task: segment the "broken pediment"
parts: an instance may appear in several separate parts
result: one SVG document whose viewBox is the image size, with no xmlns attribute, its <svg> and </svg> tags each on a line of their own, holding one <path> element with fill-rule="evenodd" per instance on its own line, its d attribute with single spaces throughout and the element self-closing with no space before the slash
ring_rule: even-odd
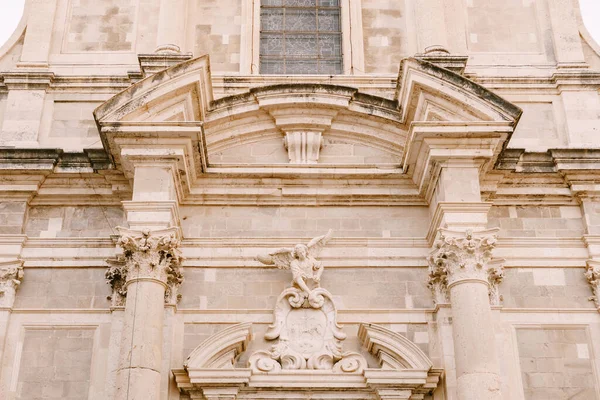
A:
<svg viewBox="0 0 600 400">
<path fill-rule="evenodd" d="M 133 177 L 135 163 L 148 159 L 174 162 L 179 179 L 178 196 L 183 201 L 202 194 L 205 186 L 199 181 L 212 173 L 239 176 L 250 174 L 286 175 L 320 177 L 344 167 L 344 172 L 361 179 L 376 173 L 401 174 L 413 183 L 416 200 L 429 202 L 439 163 L 456 158 L 481 160 L 484 174 L 492 168 L 511 135 L 521 114 L 520 109 L 469 79 L 424 61 L 412 58 L 402 60 L 395 96 L 390 99 L 364 93 L 355 88 L 323 83 L 292 83 L 251 88 L 247 92 L 215 100 L 213 96 L 208 55 L 174 66 L 143 79 L 98 107 L 94 112 L 104 146 L 116 166 L 129 178 Z M 224 197 L 231 194 L 227 187 L 212 189 Z"/>
</svg>

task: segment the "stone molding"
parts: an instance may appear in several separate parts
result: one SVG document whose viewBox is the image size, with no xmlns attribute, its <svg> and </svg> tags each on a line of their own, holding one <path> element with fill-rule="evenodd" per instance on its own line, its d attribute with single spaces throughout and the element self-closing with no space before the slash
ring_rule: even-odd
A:
<svg viewBox="0 0 600 400">
<path fill-rule="evenodd" d="M 467 281 L 478 281 L 484 283 L 492 288 L 490 292 L 495 302 L 499 301 L 499 296 L 497 286 L 501 281 L 503 276 L 503 269 L 500 259 L 492 263 L 492 252 L 496 245 L 498 229 L 475 232 L 469 230 L 465 232 L 451 231 L 444 229 L 440 229 L 440 234 L 428 258 L 429 266 L 429 285 L 434 294 L 436 302 L 447 302 L 447 291 L 454 285 Z"/>
<path fill-rule="evenodd" d="M 123 250 L 123 255 L 111 260 L 106 260 L 109 265 L 106 274 L 106 278 L 113 290 L 111 298 L 114 306 L 122 306 L 125 299 L 128 285 L 137 281 L 153 281 L 165 286 L 165 303 L 170 304 L 176 304 L 179 299 L 178 289 L 183 281 L 183 277 L 181 265 L 183 258 L 179 249 L 180 245 L 179 228 L 173 228 L 151 231 L 147 230 L 139 231 L 118 227 L 120 235 L 117 243 Z"/>
<path fill-rule="evenodd" d="M 11 308 L 13 305 L 15 300 L 16 292 L 22 281 L 24 276 L 23 264 L 22 260 L 16 259 L 18 260 L 0 262 L 0 308 Z"/>
<path fill-rule="evenodd" d="M 358 337 L 364 347 L 380 361 L 382 368 L 389 369 L 405 369 L 430 370 L 433 366 L 432 362 L 422 350 L 412 342 L 405 337 L 397 333 L 376 324 L 361 324 L 358 333 Z"/>
</svg>

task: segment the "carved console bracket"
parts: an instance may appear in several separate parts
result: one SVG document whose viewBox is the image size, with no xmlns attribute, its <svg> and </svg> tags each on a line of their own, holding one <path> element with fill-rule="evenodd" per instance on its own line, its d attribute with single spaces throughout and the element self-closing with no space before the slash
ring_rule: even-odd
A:
<svg viewBox="0 0 600 400">
<path fill-rule="evenodd" d="M 499 259 L 492 260 L 492 252 L 496 243 L 497 229 L 474 232 L 469 230 L 461 232 L 439 229 L 439 236 L 428 259 L 429 265 L 429 280 L 428 285 L 432 291 L 436 304 L 445 304 L 449 303 L 448 289 L 453 285 L 466 281 L 480 281 L 489 285 L 490 305 L 500 305 L 501 297 L 498 287 L 503 278 L 503 260 Z"/>
<path fill-rule="evenodd" d="M 291 164 L 314 164 L 318 162 L 320 150 L 322 146 L 322 133 L 318 131 L 292 131 L 286 133 L 284 140 L 284 145 L 288 152 L 289 160 Z"/>
<path fill-rule="evenodd" d="M 122 248 L 123 254 L 114 259 L 107 260 L 108 266 L 105 276 L 109 285 L 113 288 L 113 293 L 110 297 L 113 306 L 123 306 L 126 300 L 127 286 L 134 281 L 144 280 L 157 282 L 165 286 L 165 303 L 170 304 L 176 304 L 180 297 L 178 290 L 183 281 L 183 276 L 181 264 L 183 260 L 180 250 L 179 229 L 173 228 L 151 231 L 146 230 L 138 231 L 118 227 L 120 235 L 117 242 L 118 246 Z"/>
</svg>

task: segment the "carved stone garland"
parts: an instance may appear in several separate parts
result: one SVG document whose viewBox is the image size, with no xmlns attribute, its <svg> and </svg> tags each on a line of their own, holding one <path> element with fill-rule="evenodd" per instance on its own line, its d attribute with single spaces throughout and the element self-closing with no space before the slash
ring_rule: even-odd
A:
<svg viewBox="0 0 600 400">
<path fill-rule="evenodd" d="M 489 286 L 490 304 L 499 305 L 502 299 L 498 287 L 504 276 L 503 267 L 500 260 L 492 260 L 492 252 L 496 243 L 496 231 L 485 231 L 473 233 L 470 229 L 464 233 L 441 230 L 440 235 L 428 259 L 429 265 L 429 280 L 428 285 L 432 291 L 437 304 L 449 304 L 448 288 L 458 282 L 466 280 L 477 280 L 487 282 Z"/>
<path fill-rule="evenodd" d="M 176 236 L 173 229 L 161 231 L 135 231 L 119 228 L 121 234 L 117 244 L 124 249 L 124 254 L 114 259 L 107 260 L 109 266 L 105 274 L 108 283 L 113 288 L 113 293 L 110 297 L 113 306 L 124 306 L 127 290 L 127 283 L 132 280 L 141 278 L 158 280 L 166 285 L 165 300 L 166 304 L 176 304 L 180 298 L 178 291 L 183 279 L 181 264 L 183 258 L 179 249 L 180 241 Z"/>
<path fill-rule="evenodd" d="M 24 273 L 22 265 L 22 261 L 19 260 L 15 262 L 11 262 L 9 266 L 0 266 L 0 307 L 12 307 L 15 299 L 16 291 L 21 283 Z"/>
</svg>

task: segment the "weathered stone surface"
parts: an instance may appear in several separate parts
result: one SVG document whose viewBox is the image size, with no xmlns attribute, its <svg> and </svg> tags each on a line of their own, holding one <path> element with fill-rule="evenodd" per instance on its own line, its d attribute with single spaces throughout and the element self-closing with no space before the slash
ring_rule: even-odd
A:
<svg viewBox="0 0 600 400">
<path fill-rule="evenodd" d="M 279 398 L 479 400 L 595 398 L 598 380 L 600 261 L 600 96 L 600 49 L 580 25 L 576 2 L 557 0 L 406 0 L 318 0 L 319 8 L 340 5 L 341 49 L 328 48 L 327 33 L 286 33 L 269 51 L 298 55 L 307 49 L 292 48 L 293 42 L 321 46 L 320 63 L 327 54 L 342 53 L 343 75 L 259 75 L 261 28 L 270 5 L 280 5 L 281 0 L 30 0 L 26 16 L 0 54 L 0 399 L 263 400 Z M 301 245 L 330 229 L 337 233 L 318 257 Z M 256 353 L 274 362 L 261 368 L 247 368 Z M 323 28 L 326 16 L 318 12 L 305 17 Z M 281 257 L 294 273 L 278 270 L 272 257 Z M 264 372 L 277 367 L 300 367 L 292 374 Z M 484 229 L 497 230 L 497 242 L 479 236 Z M 274 253 L 264 266 L 254 258 L 259 253 Z M 119 243 L 117 225 L 130 227 Z M 284 2 L 315 7 L 312 0 Z M 277 336 L 268 325 L 282 326 Z"/>
</svg>

